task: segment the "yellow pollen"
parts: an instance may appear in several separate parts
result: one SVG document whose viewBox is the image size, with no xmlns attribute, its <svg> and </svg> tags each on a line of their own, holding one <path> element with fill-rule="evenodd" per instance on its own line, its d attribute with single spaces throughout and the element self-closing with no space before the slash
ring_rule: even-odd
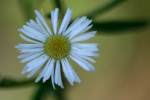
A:
<svg viewBox="0 0 150 100">
<path fill-rule="evenodd" d="M 68 56 L 69 55 L 71 46 L 69 41 L 68 38 L 65 37 L 61 35 L 52 35 L 54 36 L 50 36 L 46 41 L 44 46 L 44 50 L 46 54 L 52 58 L 57 59 L 58 60 Z"/>
</svg>

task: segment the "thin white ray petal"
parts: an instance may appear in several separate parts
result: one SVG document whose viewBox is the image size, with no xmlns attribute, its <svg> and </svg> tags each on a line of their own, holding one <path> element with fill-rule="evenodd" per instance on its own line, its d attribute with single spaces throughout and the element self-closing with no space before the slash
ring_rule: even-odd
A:
<svg viewBox="0 0 150 100">
<path fill-rule="evenodd" d="M 23 53 L 25 54 L 21 54 L 16 58 L 21 59 L 22 59 L 31 55 L 30 53 Z"/>
<path fill-rule="evenodd" d="M 58 61 L 56 62 L 55 75 L 55 84 L 59 85 L 60 87 L 64 88 L 62 81 L 62 80 L 61 76 L 62 78 L 61 74 L 60 61 Z"/>
<path fill-rule="evenodd" d="M 44 35 L 48 37 L 49 35 L 47 31 L 46 32 L 46 28 L 45 30 L 38 19 L 38 22 L 33 21 L 35 20 L 29 20 L 31 21 L 27 23 L 28 26 L 33 28 L 34 29 L 38 31 Z M 37 19 L 37 18 L 36 17 L 36 19 Z"/>
<path fill-rule="evenodd" d="M 41 32 L 39 33 L 44 33 L 39 26 L 34 20 L 29 20 L 31 21 L 27 22 L 27 25 L 32 28 L 35 29 L 35 30 Z"/>
<path fill-rule="evenodd" d="M 94 52 L 92 53 L 96 52 L 95 53 L 99 51 L 99 49 L 95 47 L 96 48 L 92 47 L 94 48 L 86 47 L 82 48 L 84 47 L 72 46 L 73 51 L 74 50 L 77 50 L 79 52 L 92 52 L 90 53 Z"/>
<path fill-rule="evenodd" d="M 65 31 L 67 28 L 70 22 L 72 16 L 72 12 L 71 9 L 68 8 L 62 21 L 62 24 L 61 25 L 58 33 L 60 34 L 64 32 L 65 32 Z"/>
<path fill-rule="evenodd" d="M 57 32 L 57 27 L 58 19 L 59 9 L 57 8 L 55 8 L 55 10 L 51 12 L 51 20 L 53 28 L 54 33 L 56 34 Z"/>
<path fill-rule="evenodd" d="M 43 82 L 45 82 L 49 79 L 52 74 L 52 73 L 54 66 L 54 60 L 50 59 L 49 60 L 40 74 L 36 80 L 36 82 L 40 81 L 41 79 L 42 78 L 43 78 Z"/>
<path fill-rule="evenodd" d="M 34 49 L 30 48 L 32 49 L 24 48 L 23 49 L 19 49 L 20 51 L 20 53 L 32 53 L 36 52 L 34 53 L 38 52 L 42 52 L 43 50 L 43 48 L 32 48 Z"/>
<path fill-rule="evenodd" d="M 41 52 L 32 52 L 28 53 L 22 53 L 16 58 L 23 59 L 27 57 L 29 57 L 36 54 L 43 53 Z"/>
<path fill-rule="evenodd" d="M 89 31 L 92 27 L 94 25 L 90 25 L 88 26 L 84 29 L 83 29 L 82 33 Z"/>
<path fill-rule="evenodd" d="M 24 54 L 20 54 L 17 58 L 22 59 L 26 57 L 28 57 L 35 54 L 36 53 L 22 53 Z"/>
<path fill-rule="evenodd" d="M 21 49 L 26 48 L 43 48 L 43 44 L 42 43 L 34 44 L 26 44 L 22 43 L 18 45 L 17 44 L 16 48 L 20 49 L 23 48 Z"/>
<path fill-rule="evenodd" d="M 42 33 L 36 30 L 35 29 L 30 27 L 26 25 L 24 25 L 23 28 L 24 30 L 30 33 L 32 33 L 36 35 L 34 36 L 38 36 L 38 35 L 43 38 L 46 38 L 45 34 Z"/>
<path fill-rule="evenodd" d="M 90 62 L 95 63 L 96 63 L 96 61 L 90 57 L 84 55 L 84 56 L 76 53 L 74 52 L 75 55 L 77 55 L 83 59 L 84 59 Z"/>
<path fill-rule="evenodd" d="M 26 57 L 22 59 L 21 60 L 22 63 L 28 62 L 38 57 L 44 53 L 42 51 L 41 53 L 37 53 L 33 55 Z"/>
<path fill-rule="evenodd" d="M 93 32 L 88 32 L 73 39 L 70 41 L 75 42 L 84 41 L 89 39 L 95 36 L 96 32 L 97 31 L 91 31 Z"/>
<path fill-rule="evenodd" d="M 74 53 L 78 54 L 78 55 L 91 57 L 97 57 L 99 54 L 96 52 L 94 52 L 86 50 L 73 50 L 70 52 Z"/>
<path fill-rule="evenodd" d="M 44 75 L 49 67 L 50 67 L 51 59 L 49 59 L 45 66 L 44 67 L 44 68 L 41 72 L 39 76 L 36 78 L 35 82 L 39 82 L 43 77 L 44 79 Z"/>
<path fill-rule="evenodd" d="M 36 15 L 38 20 L 39 20 L 42 25 L 42 27 L 43 25 L 45 30 L 46 28 L 46 30 L 51 36 L 52 33 L 46 22 L 44 18 L 39 11 L 35 10 Z"/>
<path fill-rule="evenodd" d="M 79 78 L 72 68 L 71 66 L 67 60 L 68 59 L 65 59 L 62 61 L 62 65 L 65 76 L 72 86 L 74 83 L 75 82 L 80 83 L 80 79 Z"/>
<path fill-rule="evenodd" d="M 77 27 L 85 20 L 86 20 L 87 17 L 83 16 L 84 17 L 78 18 L 68 27 L 68 28 L 64 33 L 65 35 L 68 34 L 75 29 L 77 28 L 75 27 Z"/>
<path fill-rule="evenodd" d="M 25 35 L 31 38 L 39 41 L 44 42 L 46 38 L 44 38 L 46 37 L 40 34 L 42 33 L 38 34 L 36 34 L 40 32 L 35 33 L 37 32 L 32 29 L 32 28 L 24 26 L 21 30 L 20 28 L 20 32 L 24 33 Z"/>
<path fill-rule="evenodd" d="M 40 43 L 40 42 L 29 38 L 22 34 L 19 34 L 19 35 L 24 41 L 34 43 Z"/>
<path fill-rule="evenodd" d="M 99 47 L 98 46 L 96 43 L 74 43 L 72 44 L 74 48 L 75 47 L 82 49 L 86 48 L 87 49 L 91 49 L 89 48 L 93 49 L 91 48 L 95 49 Z"/>
<path fill-rule="evenodd" d="M 95 71 L 95 68 L 87 61 L 83 59 L 76 55 L 73 55 L 73 53 L 70 57 L 72 60 L 76 62 L 79 66 L 88 71 Z"/>
<path fill-rule="evenodd" d="M 93 59 L 90 57 L 83 56 L 82 58 L 93 63 L 96 63 L 95 59 Z"/>
<path fill-rule="evenodd" d="M 39 20 L 36 16 L 36 22 L 44 34 L 48 37 L 50 35 L 52 34 L 50 33 L 48 33 L 48 32 L 43 25 L 40 20 L 40 18 Z"/>
<path fill-rule="evenodd" d="M 44 74 L 43 78 L 43 82 L 47 81 L 50 77 L 51 76 L 53 75 L 54 71 L 54 66 L 55 68 L 54 63 L 55 61 L 52 59 L 50 63 L 47 67 Z M 52 79 L 52 81 L 53 81 L 53 80 Z"/>
<path fill-rule="evenodd" d="M 98 48 L 87 48 L 89 47 L 84 48 L 73 46 L 72 45 L 71 52 L 84 56 L 89 56 L 93 57 L 91 56 L 95 57 L 98 56 L 99 52 L 98 54 Z"/>
<path fill-rule="evenodd" d="M 32 72 L 27 73 L 27 78 L 30 78 L 34 76 L 35 74 L 39 69 L 35 69 L 35 70 L 30 71 Z"/>
<path fill-rule="evenodd" d="M 73 85 L 73 78 L 74 77 L 70 76 L 70 73 L 66 66 L 65 61 L 63 58 L 61 61 L 63 71 L 66 78 L 71 85 Z"/>
<path fill-rule="evenodd" d="M 54 65 L 51 73 L 51 80 L 53 88 L 55 89 L 55 80 L 54 71 L 54 67 L 55 67 Z"/>
<path fill-rule="evenodd" d="M 64 60 L 66 61 L 64 61 L 67 68 L 70 73 L 70 75 L 73 79 L 73 83 L 74 82 L 80 83 L 80 79 L 73 69 L 72 68 L 72 67 L 69 63 L 67 59 Z"/>
<path fill-rule="evenodd" d="M 43 64 L 48 60 L 48 56 L 44 54 L 35 59 L 26 64 L 26 69 L 25 67 L 26 71 L 24 72 L 29 72 L 38 68 L 42 67 Z"/>
<path fill-rule="evenodd" d="M 88 24 L 89 26 L 92 21 L 87 19 L 85 20 L 78 26 L 74 29 L 73 29 L 69 35 L 69 37 L 70 39 L 74 37 L 83 32 L 86 27 L 88 27 Z"/>
</svg>

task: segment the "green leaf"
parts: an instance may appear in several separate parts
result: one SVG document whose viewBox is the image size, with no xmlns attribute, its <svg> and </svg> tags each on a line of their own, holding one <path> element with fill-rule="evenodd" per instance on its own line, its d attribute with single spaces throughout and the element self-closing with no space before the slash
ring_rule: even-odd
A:
<svg viewBox="0 0 150 100">
<path fill-rule="evenodd" d="M 97 22 L 92 23 L 94 24 L 93 27 L 94 25 L 93 29 L 98 31 L 101 32 L 115 32 L 128 31 L 135 30 L 141 28 L 142 28 L 149 25 L 149 22 L 145 20 L 134 20 L 132 21 L 111 21 Z"/>
<path fill-rule="evenodd" d="M 89 18 L 93 18 L 98 15 L 101 14 L 106 13 L 104 12 L 108 11 L 117 6 L 127 0 L 110 0 L 112 1 L 107 4 L 103 6 L 101 6 L 90 12 L 86 14 L 83 15 L 85 15 L 89 17 Z"/>
</svg>

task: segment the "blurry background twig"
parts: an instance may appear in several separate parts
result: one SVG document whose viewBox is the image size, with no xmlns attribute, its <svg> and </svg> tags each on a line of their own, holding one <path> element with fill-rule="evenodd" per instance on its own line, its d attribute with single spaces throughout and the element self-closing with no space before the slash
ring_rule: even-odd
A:
<svg viewBox="0 0 150 100">
<path fill-rule="evenodd" d="M 143 28 L 149 25 L 149 22 L 146 20 L 130 20 L 132 21 L 128 20 L 127 21 L 121 20 L 123 21 L 108 21 L 94 22 L 93 25 L 94 23 L 93 27 L 94 25 L 93 29 L 99 31 L 99 33 L 104 32 L 106 33 L 104 34 L 111 34 L 115 32 L 117 33 L 118 32 L 127 31 L 131 31 Z"/>
<path fill-rule="evenodd" d="M 99 32 L 97 33 L 107 34 L 105 35 L 110 34 L 112 35 L 117 34 L 121 34 L 125 31 L 131 31 L 136 30 L 140 28 L 143 28 L 149 25 L 149 20 L 145 20 L 142 19 L 138 20 L 121 20 L 103 21 L 94 21 L 93 29 L 97 31 Z M 65 89 L 62 89 L 56 86 L 56 89 L 53 89 L 50 81 L 49 81 L 45 83 L 41 83 L 43 82 L 36 84 L 37 88 L 37 89 L 31 99 L 32 100 L 45 100 L 46 96 L 50 93 L 53 95 L 56 100 L 66 100 L 66 86 Z M 6 89 L 10 88 L 23 87 L 33 85 L 35 85 L 34 80 L 34 79 L 27 80 L 14 78 L 8 77 L 0 77 L 0 88 L 6 88 Z M 103 6 L 100 6 L 92 11 L 85 14 L 84 15 L 88 16 L 88 17 L 93 19 L 99 15 L 104 13 L 108 11 L 113 9 L 113 8 L 118 6 L 128 0 L 110 0 L 110 2 L 109 2 Z M 33 18 L 34 14 L 35 6 L 37 2 L 37 0 L 18 0 L 18 1 L 26 20 Z M 50 0 L 53 1 L 54 7 L 56 7 L 60 9 L 61 15 L 61 17 L 64 13 L 66 9 L 64 0 Z M 50 16 L 50 14 L 47 15 Z"/>
<path fill-rule="evenodd" d="M 34 79 L 27 80 L 26 78 L 26 80 L 14 78 L 7 77 L 1 76 L 0 79 L 0 88 L 9 88 L 22 87 L 35 84 L 34 81 Z"/>
<path fill-rule="evenodd" d="M 112 9 L 125 1 L 127 0 L 110 0 L 110 2 L 101 7 L 102 6 L 100 6 L 92 11 L 86 14 L 83 15 L 85 15 L 89 17 L 89 18 L 93 18 L 100 14 L 102 14 L 110 10 L 112 10 Z"/>
</svg>

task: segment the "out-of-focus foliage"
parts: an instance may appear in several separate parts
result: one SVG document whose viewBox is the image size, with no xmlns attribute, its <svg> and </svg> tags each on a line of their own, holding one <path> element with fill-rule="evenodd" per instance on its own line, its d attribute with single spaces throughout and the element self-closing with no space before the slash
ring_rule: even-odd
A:
<svg viewBox="0 0 150 100">
<path fill-rule="evenodd" d="M 98 22 L 94 21 L 93 29 L 99 31 L 104 33 L 102 34 L 109 34 L 113 35 L 115 31 L 116 32 L 124 33 L 121 31 L 131 31 L 148 26 L 150 21 L 141 19 L 142 20 L 129 20 L 123 21 L 125 20 L 118 21 L 120 20 L 110 21 L 100 21 Z M 44 100 L 44 96 L 45 97 L 47 92 L 49 92 L 53 94 L 56 98 L 56 100 L 66 100 L 64 96 L 65 92 L 65 89 L 63 89 L 63 90 L 58 87 L 56 87 L 56 90 L 52 90 L 51 86 L 50 86 L 48 82 L 44 83 L 46 84 L 38 84 L 38 88 L 34 95 L 31 99 L 32 100 Z M 93 19 L 98 15 L 102 14 L 110 10 L 113 10 L 113 8 L 120 5 L 127 0 L 110 0 L 110 3 L 106 4 L 103 5 L 105 6 L 100 6 L 93 10 L 92 12 L 88 12 L 87 14 L 82 14 L 89 17 Z M 16 87 L 21 86 L 34 85 L 34 81 L 32 80 L 23 80 L 13 79 L 8 77 L 4 77 L 0 79 L 0 88 L 5 88 Z M 34 12 L 34 11 L 36 4 L 40 2 L 44 2 L 44 0 L 39 1 L 37 0 L 18 0 L 19 3 L 23 13 L 24 13 L 25 18 L 28 20 L 28 19 L 33 18 Z M 64 13 L 64 9 L 68 7 L 63 6 L 66 5 L 62 3 L 64 3 L 63 0 L 52 0 L 56 8 L 57 6 L 60 10 L 62 15 Z"/>
<path fill-rule="evenodd" d="M 107 21 L 95 22 L 94 25 L 93 29 L 99 31 L 99 32 L 103 32 L 104 34 L 104 32 L 108 34 L 114 34 L 114 32 L 129 31 L 131 31 L 137 29 L 142 28 L 149 25 L 149 22 L 146 20 L 134 20 L 136 21 L 133 20 L 131 21 Z"/>
</svg>

